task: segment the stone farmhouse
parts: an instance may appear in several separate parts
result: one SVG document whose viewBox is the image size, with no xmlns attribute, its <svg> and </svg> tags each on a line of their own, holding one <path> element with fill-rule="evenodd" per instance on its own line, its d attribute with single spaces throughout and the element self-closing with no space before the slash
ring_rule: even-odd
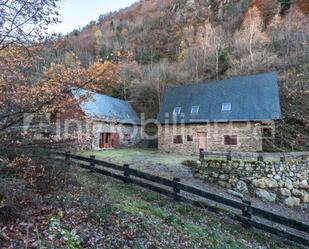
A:
<svg viewBox="0 0 309 249">
<path fill-rule="evenodd" d="M 185 154 L 196 154 L 201 151 L 222 152 L 244 151 L 251 152 L 263 151 L 263 140 L 270 139 L 274 136 L 275 121 L 281 118 L 278 81 L 277 74 L 273 72 L 250 76 L 239 77 L 223 80 L 218 80 L 210 82 L 171 87 L 167 89 L 157 119 L 160 124 L 159 133 L 159 150 L 163 152 L 173 152 Z"/>
<path fill-rule="evenodd" d="M 63 122 L 72 123 L 74 128 L 74 122 L 77 120 L 81 120 L 81 117 L 86 117 L 91 120 L 91 149 L 98 150 L 133 146 L 139 143 L 141 139 L 141 121 L 137 114 L 132 107 L 129 102 L 122 100 L 98 93 L 95 93 L 82 89 L 72 91 L 73 95 L 78 98 L 84 96 L 90 95 L 90 97 L 73 110 L 68 110 L 59 117 L 57 118 Z"/>
</svg>

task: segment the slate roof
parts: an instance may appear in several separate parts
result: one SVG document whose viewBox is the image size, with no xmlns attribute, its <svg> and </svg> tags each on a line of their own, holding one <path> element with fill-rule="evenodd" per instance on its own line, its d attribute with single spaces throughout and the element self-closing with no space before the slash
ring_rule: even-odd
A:
<svg viewBox="0 0 309 249">
<path fill-rule="evenodd" d="M 77 97 L 91 93 L 91 97 L 86 101 L 81 104 L 81 107 L 85 114 L 90 117 L 96 119 L 101 119 L 105 121 L 116 121 L 123 124 L 139 124 L 141 123 L 140 119 L 137 114 L 133 109 L 129 102 L 98 93 L 93 93 L 87 90 L 82 89 L 73 91 L 74 96 L 78 96 Z"/>
<path fill-rule="evenodd" d="M 273 72 L 249 76 L 237 77 L 229 79 L 212 81 L 204 83 L 199 83 L 181 86 L 167 88 L 161 108 L 157 118 L 160 123 L 172 123 L 184 121 L 184 123 L 226 122 L 231 121 L 253 121 L 276 120 L 281 118 L 278 81 L 277 74 Z M 231 111 L 222 111 L 222 103 L 231 103 Z M 192 106 L 199 106 L 199 110 L 197 114 L 191 114 L 191 110 Z M 173 111 L 175 107 L 181 107 L 181 114 L 177 115 L 173 115 Z M 165 114 L 168 114 L 168 118 L 166 118 Z"/>
</svg>

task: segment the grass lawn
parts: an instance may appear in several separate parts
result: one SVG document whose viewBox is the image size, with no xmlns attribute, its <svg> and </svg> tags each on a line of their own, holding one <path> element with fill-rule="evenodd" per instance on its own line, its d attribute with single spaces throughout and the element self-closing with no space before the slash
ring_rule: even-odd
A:
<svg viewBox="0 0 309 249">
<path fill-rule="evenodd" d="M 106 248 L 126 248 L 129 239 L 133 249 L 134 248 L 236 248 L 297 248 L 285 245 L 280 239 L 272 237 L 267 234 L 245 228 L 239 224 L 227 219 L 223 216 L 218 215 L 205 210 L 199 209 L 183 203 L 178 203 L 152 192 L 109 178 L 100 175 L 92 174 L 86 171 L 80 171 L 76 173 L 78 180 L 88 194 L 86 197 L 91 198 L 88 193 L 104 193 L 105 199 L 109 203 L 108 208 L 99 202 L 95 204 L 103 207 L 98 212 L 92 214 L 98 222 L 103 224 L 112 218 L 114 221 L 114 230 L 122 232 L 115 236 L 111 236 L 103 243 L 106 243 Z"/>
<path fill-rule="evenodd" d="M 120 164 L 121 165 L 129 162 L 138 160 L 148 162 L 154 163 L 158 163 L 170 166 L 177 164 L 181 164 L 184 160 L 197 160 L 199 156 L 190 156 L 180 155 L 169 153 L 168 154 L 162 153 L 157 150 L 149 149 L 125 148 L 127 149 L 115 149 L 100 151 L 92 151 L 82 152 L 81 155 L 86 156 L 95 155 L 97 159 L 108 160 L 116 164 Z"/>
<path fill-rule="evenodd" d="M 170 153 L 162 153 L 157 150 L 153 149 L 126 148 L 122 149 L 114 149 L 99 151 L 91 151 L 81 152 L 81 155 L 86 156 L 95 155 L 97 159 L 108 160 L 113 163 L 122 165 L 131 161 L 141 160 L 146 162 L 163 164 L 169 166 L 175 165 L 176 164 L 180 164 L 184 161 L 189 160 L 198 160 L 198 155 L 193 156 L 189 156 Z M 225 160 L 225 157 L 217 156 L 210 156 L 206 158 L 209 160 Z M 239 159 L 234 159 L 237 161 L 255 162 L 257 159 L 248 158 L 243 160 Z M 265 158 L 265 161 L 274 162 L 278 162 L 281 160 L 278 158 Z"/>
</svg>

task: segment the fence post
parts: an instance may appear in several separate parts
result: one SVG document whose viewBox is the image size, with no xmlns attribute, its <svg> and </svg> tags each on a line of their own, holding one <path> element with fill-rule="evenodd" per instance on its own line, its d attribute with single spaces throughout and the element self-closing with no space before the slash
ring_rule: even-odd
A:
<svg viewBox="0 0 309 249">
<path fill-rule="evenodd" d="M 124 164 L 124 174 L 125 180 L 124 181 L 125 183 L 129 183 L 130 175 L 130 171 L 129 173 L 130 167 L 130 165 L 126 164 Z"/>
<path fill-rule="evenodd" d="M 66 151 L 68 152 L 65 152 L 65 160 L 69 166 L 70 164 L 70 151 Z"/>
<path fill-rule="evenodd" d="M 259 155 L 257 158 L 257 161 L 261 162 L 265 161 L 264 160 L 263 156 Z"/>
<path fill-rule="evenodd" d="M 180 195 L 180 190 L 177 185 L 177 183 L 181 182 L 180 181 L 180 178 L 173 178 L 174 185 L 173 189 L 174 195 L 174 199 L 175 201 L 179 201 L 180 199 L 179 193 Z"/>
<path fill-rule="evenodd" d="M 91 170 L 90 168 L 90 173 L 93 173 L 94 172 L 95 164 L 92 160 L 90 162 Z M 95 155 L 90 155 L 90 157 L 91 159 L 95 159 Z"/>
<path fill-rule="evenodd" d="M 249 201 L 242 199 L 243 208 L 242 209 L 242 216 L 246 218 L 247 219 L 251 220 L 252 218 L 252 214 L 251 201 Z"/>
<path fill-rule="evenodd" d="M 230 151 L 227 155 L 227 161 L 231 161 L 232 160 L 232 156 Z"/>
<path fill-rule="evenodd" d="M 204 150 L 205 149 L 200 149 L 200 158 L 199 159 L 203 161 L 205 159 Z"/>
</svg>

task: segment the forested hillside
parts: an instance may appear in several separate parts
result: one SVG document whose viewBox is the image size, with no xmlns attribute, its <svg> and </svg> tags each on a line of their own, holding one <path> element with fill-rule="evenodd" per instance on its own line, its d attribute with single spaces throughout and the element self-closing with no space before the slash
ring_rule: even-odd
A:
<svg viewBox="0 0 309 249">
<path fill-rule="evenodd" d="M 281 85 L 281 101 L 284 120 L 278 123 L 279 131 L 277 135 L 276 147 L 288 149 L 308 149 L 309 120 L 309 27 L 309 3 L 305 0 L 223 0 L 219 1 L 209 0 L 142 0 L 125 9 L 116 12 L 100 16 L 99 20 L 92 22 L 81 30 L 75 30 L 65 38 L 66 42 L 65 51 L 73 51 L 84 67 L 101 67 L 103 64 L 109 73 L 111 68 L 113 73 L 112 81 L 101 89 L 109 94 L 125 99 L 131 100 L 139 112 L 145 112 L 148 117 L 156 117 L 165 88 L 171 84 L 181 84 L 226 78 L 237 75 L 245 75 L 268 71 L 278 71 Z"/>
<path fill-rule="evenodd" d="M 235 204 L 236 197 L 215 183 L 207 182 L 203 171 L 203 182 L 185 165 L 204 165 L 194 156 L 189 157 L 176 154 L 164 154 L 160 151 L 136 148 L 85 152 L 90 171 L 76 161 L 70 152 L 75 153 L 87 149 L 101 131 L 101 141 L 106 139 L 105 123 L 99 131 L 93 122 L 98 116 L 83 115 L 81 104 L 87 102 L 91 94 L 86 94 L 77 99 L 81 87 L 131 101 L 138 112 L 144 112 L 147 118 L 156 118 L 165 89 L 170 85 L 193 83 L 276 70 L 280 79 L 282 108 L 284 119 L 278 122 L 277 137 L 270 150 L 309 150 L 309 9 L 308 0 L 205 0 L 144 0 L 118 12 L 103 15 L 82 29 L 73 31 L 66 36 L 49 34 L 51 26 L 59 24 L 61 0 L 0 0 L 0 227 L 0 248 L 86 248 L 299 248 L 269 235 L 245 228 L 230 219 L 234 215 L 220 206 L 214 209 L 213 202 L 193 196 L 192 202 L 208 209 L 196 209 L 192 206 L 147 191 L 128 183 L 135 182 L 142 186 L 150 186 L 148 181 L 138 180 L 134 175 L 148 176 L 155 180 L 161 177 L 175 180 L 170 191 L 178 192 L 177 177 L 181 178 L 181 183 L 201 189 L 209 189 L 209 197 L 214 193 L 231 200 L 223 201 L 240 207 L 241 203 Z M 306 213 L 308 184 L 306 175 L 292 169 L 299 166 L 294 164 L 287 169 L 279 164 L 280 172 L 268 174 L 260 180 L 254 172 L 253 178 L 264 197 L 304 206 L 292 210 L 275 203 L 262 203 L 247 194 L 243 196 L 255 206 L 286 217 L 305 231 Z M 220 173 L 214 179 L 228 180 L 231 187 L 240 183 L 238 177 Z M 136 129 L 128 133 L 124 127 L 121 133 L 125 139 L 132 140 Z M 105 169 L 92 167 L 97 158 L 105 161 Z M 244 202 L 244 220 L 249 221 L 248 217 L 250 204 Z M 107 120 L 113 134 L 118 118 Z M 50 151 L 66 151 L 64 161 Z M 115 180 L 96 174 L 100 172 L 126 182 Z M 160 190 L 156 184 L 151 189 L 167 194 L 167 189 Z M 243 178 L 241 188 L 252 189 Z M 82 1 L 71 1 L 82 11 Z M 245 163 L 246 170 L 253 169 L 253 164 Z M 112 168 L 125 173 L 117 176 Z M 288 235 L 289 229 L 284 225 L 284 235 Z M 171 196 L 178 200 L 184 193 Z M 90 155 L 96 155 L 95 160 L 88 161 Z M 220 210 L 216 215 L 208 210 Z M 304 234 L 299 232 L 299 242 Z M 277 224 L 272 230 L 281 229 Z"/>
</svg>

